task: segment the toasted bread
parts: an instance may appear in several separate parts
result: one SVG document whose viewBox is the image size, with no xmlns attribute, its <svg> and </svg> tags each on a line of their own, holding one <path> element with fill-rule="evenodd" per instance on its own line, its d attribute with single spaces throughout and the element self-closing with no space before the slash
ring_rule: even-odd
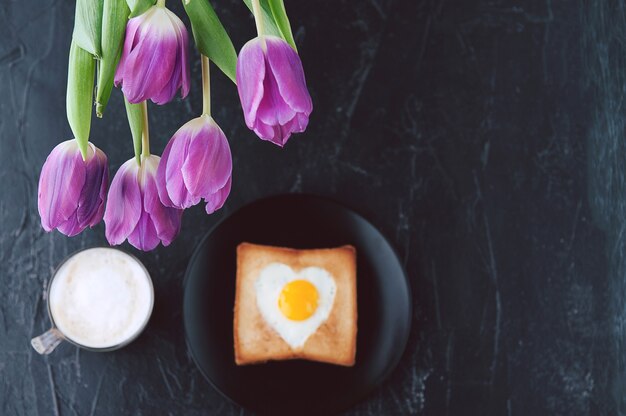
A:
<svg viewBox="0 0 626 416">
<path fill-rule="evenodd" d="M 356 253 L 353 246 L 344 246 L 336 248 L 298 250 L 287 248 L 241 243 L 237 248 L 237 264 L 236 291 L 234 311 L 234 338 L 235 360 L 238 365 L 267 362 L 271 360 L 303 359 L 353 367 L 355 361 L 357 324 L 356 263 Z M 264 268 L 273 263 L 280 263 L 288 266 L 296 273 L 308 267 L 318 267 L 327 271 L 335 282 L 336 290 L 333 303 L 327 318 L 306 340 L 300 348 L 291 347 L 272 326 L 265 320 L 258 307 L 256 297 L 255 282 Z"/>
</svg>

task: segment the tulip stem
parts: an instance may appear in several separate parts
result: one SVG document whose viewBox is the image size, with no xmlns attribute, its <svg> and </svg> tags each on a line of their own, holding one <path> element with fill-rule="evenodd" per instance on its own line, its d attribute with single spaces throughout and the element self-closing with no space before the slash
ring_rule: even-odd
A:
<svg viewBox="0 0 626 416">
<path fill-rule="evenodd" d="M 160 7 L 165 7 L 165 1 L 167 0 L 157 0 L 157 1 L 156 5 Z"/>
<path fill-rule="evenodd" d="M 258 36 L 260 37 L 264 35 L 265 31 L 263 24 L 263 18 L 261 9 L 260 0 L 252 0 L 253 12 L 253 13 L 255 20 L 257 31 Z"/>
<path fill-rule="evenodd" d="M 203 100 L 203 115 L 211 115 L 211 107 L 210 84 L 210 61 L 208 57 L 204 55 L 201 55 L 202 80 Z"/>
<path fill-rule="evenodd" d="M 142 113 L 142 157 L 146 157 L 150 156 L 149 131 L 148 115 L 147 104 L 147 100 L 141 103 Z"/>
</svg>

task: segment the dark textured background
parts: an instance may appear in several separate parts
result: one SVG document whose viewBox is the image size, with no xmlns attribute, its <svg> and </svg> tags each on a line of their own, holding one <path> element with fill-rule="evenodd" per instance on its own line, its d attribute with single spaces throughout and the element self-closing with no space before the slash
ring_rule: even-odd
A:
<svg viewBox="0 0 626 416">
<path fill-rule="evenodd" d="M 0 415 L 162 415 L 247 414 L 224 399 L 205 382 L 187 355 L 182 327 L 182 277 L 192 250 L 208 228 L 237 208 L 260 197 L 283 192 L 312 192 L 332 197 L 358 209 L 387 235 L 396 247 L 410 276 L 415 301 L 414 326 L 404 359 L 389 381 L 347 414 L 504 415 L 609 415 L 626 413 L 626 303 L 626 153 L 624 105 L 626 86 L 626 8 L 621 1 L 482 1 L 476 0 L 422 1 L 286 1 L 315 106 L 307 134 L 293 137 L 284 150 L 258 140 L 245 127 L 234 86 L 221 74 L 213 77 L 213 114 L 230 139 L 234 157 L 234 187 L 225 209 L 208 217 L 200 206 L 186 211 L 181 235 L 169 248 L 138 254 L 154 276 L 157 308 L 145 333 L 133 344 L 115 353 L 90 353 L 65 345 L 48 357 L 40 357 L 29 348 L 29 339 L 49 327 L 42 292 L 55 265 L 78 248 L 105 244 L 103 225 L 71 239 L 41 231 L 36 205 L 37 179 L 42 164 L 55 143 L 71 137 L 64 113 L 67 56 L 73 19 L 72 0 L 0 0 Z M 191 97 L 151 110 L 153 152 L 160 153 L 172 132 L 201 111 L 200 64 L 193 54 Z M 120 94 L 117 90 L 104 120 L 94 120 L 92 140 L 107 153 L 114 170 L 133 154 Z M 237 48 L 254 34 L 254 24 L 241 1 L 213 1 Z M 188 23 L 177 0 L 168 4 Z"/>
</svg>

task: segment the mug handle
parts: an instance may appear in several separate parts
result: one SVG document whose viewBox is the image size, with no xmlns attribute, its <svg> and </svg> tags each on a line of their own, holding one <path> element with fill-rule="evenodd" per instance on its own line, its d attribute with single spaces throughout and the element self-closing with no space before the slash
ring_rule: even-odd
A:
<svg viewBox="0 0 626 416">
<path fill-rule="evenodd" d="M 44 355 L 50 354 L 64 339 L 64 338 L 60 331 L 53 327 L 41 335 L 31 339 L 31 346 L 35 349 L 37 353 Z"/>
</svg>

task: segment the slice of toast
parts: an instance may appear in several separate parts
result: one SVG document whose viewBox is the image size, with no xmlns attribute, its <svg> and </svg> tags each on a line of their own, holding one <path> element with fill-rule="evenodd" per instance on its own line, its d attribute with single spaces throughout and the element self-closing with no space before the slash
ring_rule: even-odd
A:
<svg viewBox="0 0 626 416">
<path fill-rule="evenodd" d="M 355 361 L 357 325 L 356 254 L 354 247 L 344 246 L 336 248 L 299 250 L 287 248 L 241 243 L 237 248 L 237 264 L 236 291 L 234 311 L 234 338 L 235 360 L 238 365 L 266 362 L 272 360 L 303 359 L 330 363 L 345 366 L 353 366 Z M 334 280 L 336 287 L 334 299 L 328 318 L 307 339 L 301 348 L 292 348 L 264 318 L 257 305 L 255 283 L 263 269 L 273 263 L 281 263 L 290 267 L 295 273 L 307 267 L 318 267 L 327 271 Z"/>
</svg>

